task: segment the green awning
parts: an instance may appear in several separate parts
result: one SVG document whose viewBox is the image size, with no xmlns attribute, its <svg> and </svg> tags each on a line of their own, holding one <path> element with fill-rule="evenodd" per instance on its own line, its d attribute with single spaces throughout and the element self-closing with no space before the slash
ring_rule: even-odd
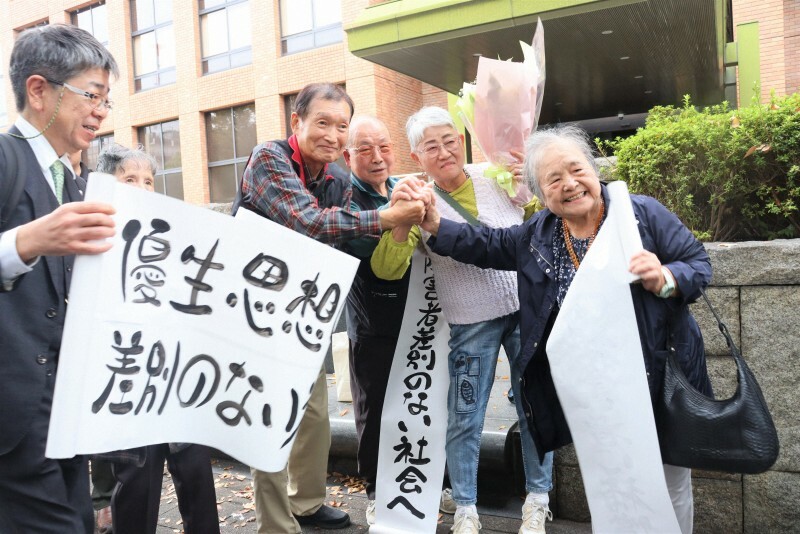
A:
<svg viewBox="0 0 800 534">
<path fill-rule="evenodd" d="M 725 43 L 730 40 L 729 0 L 395 0 L 365 8 L 356 21 L 346 29 L 351 52 L 355 55 L 418 79 L 452 93 L 457 93 L 463 82 L 475 79 L 478 56 L 522 60 L 518 41 L 531 42 L 537 17 L 541 17 L 545 31 L 547 80 L 540 120 L 541 124 L 640 114 L 657 104 L 680 104 L 683 96 L 688 93 L 696 105 L 719 104 L 724 98 L 724 74 L 723 55 Z"/>
</svg>

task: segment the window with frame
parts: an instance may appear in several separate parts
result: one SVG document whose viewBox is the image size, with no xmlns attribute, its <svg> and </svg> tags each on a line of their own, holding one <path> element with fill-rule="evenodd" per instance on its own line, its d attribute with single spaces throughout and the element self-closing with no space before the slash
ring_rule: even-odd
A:
<svg viewBox="0 0 800 534">
<path fill-rule="evenodd" d="M 292 135 L 291 121 L 291 117 L 294 107 L 294 106 L 298 93 L 291 94 L 283 95 L 284 113 L 285 125 L 286 139 Z"/>
<path fill-rule="evenodd" d="M 255 104 L 251 103 L 241 106 L 213 111 L 206 114 L 206 127 L 208 162 L 210 203 L 224 203 L 233 201 L 237 191 L 239 181 L 248 159 L 257 142 Z"/>
<path fill-rule="evenodd" d="M 142 127 L 138 128 L 138 140 L 144 151 L 153 156 L 157 163 L 157 170 L 155 178 L 155 191 L 182 200 L 184 196 L 182 176 L 179 124 L 178 119 Z"/>
<path fill-rule="evenodd" d="M 109 42 L 107 11 L 105 0 L 79 9 L 71 13 L 71 20 L 72 24 L 91 33 L 100 43 L 108 48 Z"/>
<path fill-rule="evenodd" d="M 92 140 L 88 149 L 82 151 L 81 159 L 85 166 L 91 171 L 96 171 L 99 155 L 107 146 L 114 142 L 114 137 L 112 133 L 107 135 L 99 136 Z"/>
<path fill-rule="evenodd" d="M 20 27 L 14 29 L 14 39 L 22 32 L 28 29 L 41 26 L 47 26 L 49 23 L 49 19 L 46 18 L 39 21 Z"/>
<path fill-rule="evenodd" d="M 342 42 L 343 38 L 341 0 L 280 0 L 280 11 L 282 43 L 282 51 L 284 55 Z"/>
<path fill-rule="evenodd" d="M 199 0 L 199 8 L 202 52 L 202 64 L 203 74 L 207 74 L 244 66 L 252 63 L 250 5 L 248 0 Z"/>
<path fill-rule="evenodd" d="M 134 83 L 136 92 L 175 83 L 176 79 L 176 60 L 174 31 L 172 21 L 172 0 L 130 0 L 130 7 L 133 51 L 134 69 Z"/>
</svg>

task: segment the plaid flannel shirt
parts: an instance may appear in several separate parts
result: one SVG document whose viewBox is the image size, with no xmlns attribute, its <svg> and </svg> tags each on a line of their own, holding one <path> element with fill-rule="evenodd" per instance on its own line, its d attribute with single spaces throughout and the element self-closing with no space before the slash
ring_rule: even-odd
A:
<svg viewBox="0 0 800 534">
<path fill-rule="evenodd" d="M 380 234 L 381 230 L 378 212 L 374 210 L 353 213 L 350 209 L 352 190 L 347 187 L 341 206 L 321 208 L 316 198 L 306 186 L 302 162 L 295 144 L 290 140 L 295 149 L 295 161 L 299 164 L 300 174 L 293 167 L 292 162 L 276 143 L 268 142 L 256 147 L 242 176 L 241 192 L 242 203 L 274 221 L 318 241 L 329 244 L 339 244 L 369 234 Z"/>
</svg>

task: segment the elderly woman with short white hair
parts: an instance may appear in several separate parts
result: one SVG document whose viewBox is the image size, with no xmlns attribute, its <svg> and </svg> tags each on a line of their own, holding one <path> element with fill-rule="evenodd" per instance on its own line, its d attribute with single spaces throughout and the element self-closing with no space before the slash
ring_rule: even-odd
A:
<svg viewBox="0 0 800 534">
<path fill-rule="evenodd" d="M 451 328 L 449 363 L 450 378 L 446 454 L 453 498 L 457 506 L 453 529 L 457 533 L 477 533 L 481 527 L 476 507 L 478 459 L 487 403 L 491 392 L 500 347 L 504 346 L 511 368 L 511 381 L 515 394 L 519 393 L 521 369 L 516 363 L 520 352 L 520 332 L 518 322 L 517 276 L 513 271 L 485 270 L 448 258 L 426 249 L 432 261 L 437 290 L 443 313 Z M 409 118 L 406 126 L 412 158 L 433 181 L 437 205 L 442 214 L 454 220 L 486 228 L 502 228 L 521 224 L 526 216 L 534 211 L 536 204 L 517 205 L 495 181 L 465 170 L 464 136 L 460 134 L 448 112 L 438 107 L 425 107 Z M 522 511 L 523 521 L 520 534 L 545 533 L 545 518 L 550 517 L 548 492 L 552 489 L 552 453 L 546 454 L 541 464 L 524 416 L 522 403 L 516 403 L 520 426 L 527 495 Z M 385 233 L 372 257 L 372 269 L 379 278 L 400 279 L 407 269 L 414 250 L 421 239 L 419 227 L 404 227 Z M 399 199 L 405 186 L 401 182 L 394 191 Z M 522 174 L 522 166 L 520 162 L 512 168 L 518 176 Z"/>
<path fill-rule="evenodd" d="M 427 243 L 435 253 L 484 268 L 517 270 L 519 280 L 520 316 L 524 349 L 518 361 L 525 383 L 518 401 L 528 406 L 527 420 L 539 450 L 552 450 L 571 442 L 571 435 L 552 381 L 546 350 L 547 340 L 568 289 L 594 239 L 605 220 L 610 201 L 605 185 L 600 182 L 588 138 L 583 131 L 573 126 L 559 126 L 532 134 L 528 140 L 526 154 L 526 178 L 546 207 L 522 225 L 506 229 L 477 228 L 447 220 L 445 212 L 431 206 L 422 225 L 433 237 Z M 673 352 L 692 386 L 707 395 L 712 395 L 701 333 L 687 306 L 711 280 L 710 259 L 704 248 L 685 225 L 654 198 L 631 194 L 631 203 L 644 249 L 630 258 L 629 271 L 641 278 L 641 283 L 632 285 L 631 291 L 651 396 L 653 400 L 661 385 L 667 353 Z M 693 507 L 690 469 L 664 464 L 666 481 L 678 521 L 684 534 L 692 533 Z"/>
</svg>

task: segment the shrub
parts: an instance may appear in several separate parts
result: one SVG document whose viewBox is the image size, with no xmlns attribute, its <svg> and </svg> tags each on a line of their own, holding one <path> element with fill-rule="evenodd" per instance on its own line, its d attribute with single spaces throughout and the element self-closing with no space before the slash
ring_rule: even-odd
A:
<svg viewBox="0 0 800 534">
<path fill-rule="evenodd" d="M 800 102 L 800 92 L 781 99 L 772 98 L 768 105 L 758 104 L 732 111 L 726 102 L 700 110 L 691 105 L 689 97 L 685 97 L 683 107 L 661 106 L 652 109 L 644 127 L 631 137 L 601 144 L 614 150 L 618 162 L 613 177 L 627 181 L 631 191 L 655 197 L 678 216 L 701 240 L 732 241 L 800 237 Z"/>
</svg>

